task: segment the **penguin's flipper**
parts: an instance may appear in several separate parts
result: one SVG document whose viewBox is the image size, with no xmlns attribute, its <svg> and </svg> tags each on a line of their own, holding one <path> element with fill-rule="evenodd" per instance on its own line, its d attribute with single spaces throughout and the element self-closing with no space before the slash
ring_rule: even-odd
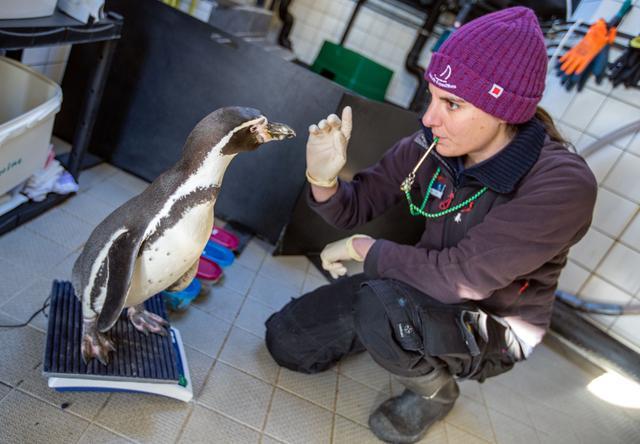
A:
<svg viewBox="0 0 640 444">
<path fill-rule="evenodd" d="M 106 294 L 102 308 L 99 313 L 97 326 L 99 332 L 104 332 L 110 329 L 115 323 L 122 312 L 130 287 L 136 260 L 143 240 L 143 236 L 130 231 L 125 231 L 114 240 L 109 250 L 107 261 L 106 285 Z"/>
</svg>

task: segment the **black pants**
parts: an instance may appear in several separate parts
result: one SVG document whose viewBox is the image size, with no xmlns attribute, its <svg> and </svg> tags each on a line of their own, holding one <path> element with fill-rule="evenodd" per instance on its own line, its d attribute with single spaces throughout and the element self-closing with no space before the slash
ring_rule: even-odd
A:
<svg viewBox="0 0 640 444">
<path fill-rule="evenodd" d="M 510 330 L 470 304 L 447 305 L 440 302 L 403 283 L 393 280 L 369 280 L 362 274 L 339 279 L 336 283 L 323 286 L 290 302 L 266 321 L 266 345 L 275 361 L 282 366 L 292 370 L 307 373 L 315 373 L 328 369 L 345 356 L 367 350 L 378 364 L 392 373 L 408 377 L 425 375 L 435 369 L 445 369 L 455 377 L 481 380 L 508 371 L 521 356 L 520 348 Z"/>
</svg>

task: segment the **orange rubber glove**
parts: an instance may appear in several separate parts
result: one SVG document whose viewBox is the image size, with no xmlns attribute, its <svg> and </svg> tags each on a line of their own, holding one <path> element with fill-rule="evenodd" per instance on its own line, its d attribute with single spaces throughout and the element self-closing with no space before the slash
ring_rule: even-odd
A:
<svg viewBox="0 0 640 444">
<path fill-rule="evenodd" d="M 574 74 L 581 74 L 589 64 L 607 44 L 611 44 L 615 39 L 617 30 L 614 26 L 609 29 L 607 24 L 604 19 L 600 19 L 590 27 L 587 33 L 579 43 L 572 48 L 559 59 L 561 65 L 560 69 L 565 73 L 569 75 Z"/>
</svg>

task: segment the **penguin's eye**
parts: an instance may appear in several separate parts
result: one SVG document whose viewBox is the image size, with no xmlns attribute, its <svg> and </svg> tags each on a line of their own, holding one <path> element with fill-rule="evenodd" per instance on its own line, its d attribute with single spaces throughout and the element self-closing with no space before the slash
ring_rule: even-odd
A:
<svg viewBox="0 0 640 444">
<path fill-rule="evenodd" d="M 250 127 L 250 132 L 253 133 L 257 133 L 259 129 L 257 125 L 254 125 Z"/>
</svg>

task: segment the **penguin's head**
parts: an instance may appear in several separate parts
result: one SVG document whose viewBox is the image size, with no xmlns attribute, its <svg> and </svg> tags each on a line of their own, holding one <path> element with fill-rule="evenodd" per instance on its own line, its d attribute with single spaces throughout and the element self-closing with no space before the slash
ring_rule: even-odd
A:
<svg viewBox="0 0 640 444">
<path fill-rule="evenodd" d="M 253 151 L 263 144 L 273 140 L 281 140 L 295 137 L 295 131 L 287 125 L 280 123 L 270 122 L 261 112 L 256 109 L 244 107 L 225 107 L 217 110 L 207 116 L 198 123 L 190 135 L 187 144 L 188 149 L 199 151 L 203 149 L 208 151 L 215 146 L 220 146 L 220 152 L 224 155 L 234 155 L 241 152 Z"/>
</svg>

